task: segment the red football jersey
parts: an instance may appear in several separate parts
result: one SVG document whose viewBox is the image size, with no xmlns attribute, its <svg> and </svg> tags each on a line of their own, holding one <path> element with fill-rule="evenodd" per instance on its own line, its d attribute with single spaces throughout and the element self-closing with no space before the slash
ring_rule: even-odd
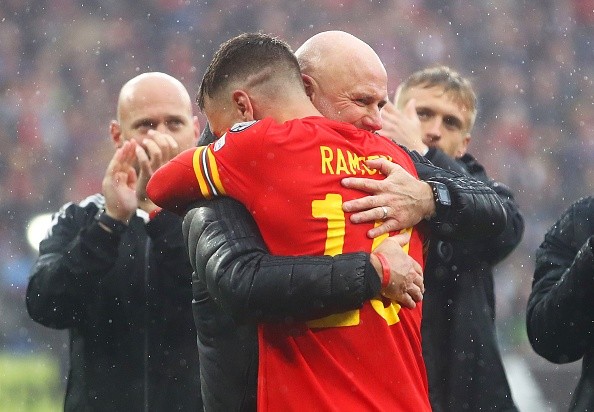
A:
<svg viewBox="0 0 594 412">
<path fill-rule="evenodd" d="M 385 138 L 356 128 L 352 125 L 318 117 L 311 117 L 278 124 L 271 119 L 238 124 L 213 144 L 184 152 L 156 172 L 149 183 L 147 190 L 154 203 L 171 210 L 179 210 L 199 198 L 227 195 L 240 201 L 250 210 L 271 253 L 277 255 L 332 255 L 361 251 L 370 252 L 384 238 L 370 239 L 365 235 L 373 224 L 352 224 L 342 209 L 342 202 L 363 196 L 361 192 L 344 188 L 339 181 L 347 176 L 384 178 L 379 172 L 364 166 L 363 160 L 382 157 L 395 162 L 415 176 L 416 172 L 411 159 L 402 149 Z M 368 302 L 360 309 L 304 323 L 260 324 L 259 329 L 258 411 L 322 410 L 327 411 L 430 411 L 426 374 L 421 349 L 421 303 L 413 310 L 400 307 L 397 303 L 379 297 Z M 411 228 L 411 240 L 404 249 L 423 266 L 422 241 L 417 230 Z"/>
</svg>

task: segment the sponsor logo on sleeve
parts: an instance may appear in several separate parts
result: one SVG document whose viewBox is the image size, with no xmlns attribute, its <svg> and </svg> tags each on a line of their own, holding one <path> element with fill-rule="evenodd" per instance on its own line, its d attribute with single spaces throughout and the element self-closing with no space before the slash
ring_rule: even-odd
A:
<svg viewBox="0 0 594 412">
<path fill-rule="evenodd" d="M 247 129 L 248 128 L 257 122 L 257 120 L 252 120 L 254 121 L 243 122 L 237 123 L 230 128 L 230 132 L 240 132 Z"/>
</svg>

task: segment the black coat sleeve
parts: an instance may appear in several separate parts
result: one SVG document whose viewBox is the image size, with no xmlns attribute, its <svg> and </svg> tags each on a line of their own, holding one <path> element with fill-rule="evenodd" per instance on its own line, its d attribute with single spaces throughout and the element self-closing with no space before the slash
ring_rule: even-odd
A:
<svg viewBox="0 0 594 412">
<path fill-rule="evenodd" d="M 505 229 L 507 222 L 507 214 L 502 200 L 494 190 L 486 184 L 470 175 L 460 164 L 439 150 L 431 149 L 426 158 L 415 151 L 409 152 L 414 162 L 420 179 L 425 181 L 432 180 L 445 184 L 449 190 L 452 204 L 449 208 L 437 209 L 437 214 L 429 221 L 432 235 L 439 238 L 462 239 L 466 240 L 490 238 L 501 234 Z"/>
<path fill-rule="evenodd" d="M 114 265 L 118 254 L 119 235 L 111 234 L 100 228 L 94 218 L 97 208 L 82 208 L 77 205 L 71 204 L 55 215 L 50 235 L 40 243 L 39 256 L 32 269 L 26 293 L 26 302 L 28 313 L 33 320 L 48 327 L 57 328 L 67 328 L 77 326 L 84 318 L 84 311 L 88 296 L 95 290 L 103 275 Z"/>
<path fill-rule="evenodd" d="M 503 184 L 498 182 L 491 181 L 488 185 L 497 193 L 502 202 L 507 218 L 507 220 L 503 231 L 491 241 L 492 249 L 489 251 L 484 250 L 483 259 L 493 265 L 497 264 L 505 258 L 518 246 L 522 239 L 525 228 L 525 224 L 524 219 L 515 200 L 510 188 Z"/>
<path fill-rule="evenodd" d="M 594 214 L 594 198 L 585 198 L 573 204 L 546 234 L 544 240 L 536 251 L 534 278 L 527 306 L 527 331 L 530 343 L 536 352 L 550 361 L 557 363 L 572 362 L 581 358 L 587 348 L 591 347 L 594 334 L 594 311 L 591 306 L 594 301 L 594 223 L 591 218 Z"/>
<path fill-rule="evenodd" d="M 475 158 L 466 153 L 459 161 L 464 167 L 475 179 L 479 180 L 492 189 L 497 195 L 501 201 L 507 218 L 502 232 L 494 238 L 488 240 L 488 248 L 483 248 L 476 251 L 481 259 L 491 265 L 499 263 L 515 249 L 522 239 L 525 227 L 524 219 L 515 200 L 511 189 L 502 183 L 496 181 L 488 177 L 484 168 Z"/>
<path fill-rule="evenodd" d="M 183 226 L 195 278 L 205 283 L 212 298 L 237 321 L 269 321 L 306 320 L 354 309 L 360 308 L 365 301 L 379 294 L 380 280 L 371 264 L 367 253 L 355 253 L 340 255 L 335 257 L 325 256 L 291 257 L 270 255 L 249 212 L 238 202 L 229 198 L 220 198 L 201 203 L 187 213 Z"/>
</svg>

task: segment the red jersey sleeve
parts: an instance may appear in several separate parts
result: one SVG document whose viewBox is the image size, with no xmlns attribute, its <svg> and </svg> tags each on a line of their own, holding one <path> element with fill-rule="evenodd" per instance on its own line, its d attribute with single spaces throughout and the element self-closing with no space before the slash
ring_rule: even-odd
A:
<svg viewBox="0 0 594 412">
<path fill-rule="evenodd" d="M 179 214 L 183 214 L 188 206 L 192 203 L 203 198 L 193 165 L 195 152 L 205 148 L 191 148 L 181 153 L 158 169 L 149 180 L 147 187 L 147 195 L 156 205 L 168 210 Z"/>
<path fill-rule="evenodd" d="M 183 215 L 190 204 L 198 200 L 209 199 L 215 196 L 223 196 L 228 194 L 238 200 L 246 202 L 250 195 L 254 179 L 258 172 L 254 170 L 253 164 L 259 164 L 260 151 L 255 148 L 260 147 L 262 138 L 273 119 L 262 120 L 236 124 L 224 135 L 214 143 L 207 146 L 189 149 L 181 153 L 157 170 L 150 179 L 147 188 L 147 195 L 156 205 L 173 212 Z M 252 173 L 251 179 L 244 176 Z"/>
</svg>

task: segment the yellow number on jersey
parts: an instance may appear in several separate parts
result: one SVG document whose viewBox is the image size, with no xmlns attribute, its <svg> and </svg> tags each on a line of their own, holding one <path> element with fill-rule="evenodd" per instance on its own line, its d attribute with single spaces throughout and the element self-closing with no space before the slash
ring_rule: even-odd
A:
<svg viewBox="0 0 594 412">
<path fill-rule="evenodd" d="M 327 219 L 327 232 L 325 244 L 325 255 L 334 256 L 343 253 L 346 229 L 345 217 L 342 207 L 343 200 L 341 194 L 326 194 L 325 199 L 312 201 L 312 216 L 315 218 L 322 218 Z M 359 309 L 331 315 L 318 319 L 312 320 L 307 322 L 308 327 L 313 328 L 319 328 L 353 326 L 358 325 L 360 320 L 360 312 Z M 375 311 L 391 326 L 399 321 L 398 313 L 401 307 L 400 305 L 392 301 L 388 307 L 384 307 L 383 302 L 379 299 L 372 299 L 370 302 Z M 372 250 L 376 248 L 389 234 L 385 234 L 374 239 L 372 246 Z M 408 242 L 402 249 L 408 254 L 409 245 Z M 406 229 L 401 232 L 407 231 L 411 232 L 413 229 Z M 376 227 L 382 222 L 376 222 Z"/>
</svg>

